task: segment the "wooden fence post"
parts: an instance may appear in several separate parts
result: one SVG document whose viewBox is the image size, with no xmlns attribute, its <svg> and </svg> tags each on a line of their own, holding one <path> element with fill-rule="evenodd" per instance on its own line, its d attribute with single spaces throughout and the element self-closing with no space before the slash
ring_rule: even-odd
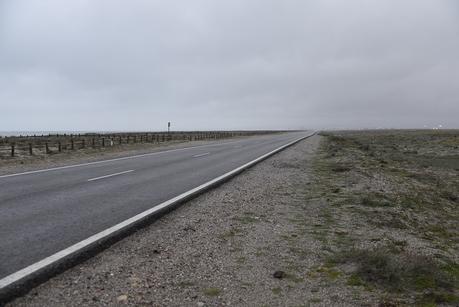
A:
<svg viewBox="0 0 459 307">
<path fill-rule="evenodd" d="M 11 144 L 11 157 L 14 157 L 15 155 L 15 145 L 13 144 Z"/>
<path fill-rule="evenodd" d="M 29 154 L 32 155 L 33 155 L 32 143 L 29 143 Z"/>
<path fill-rule="evenodd" d="M 92 141 L 92 147 L 95 148 L 95 139 L 93 136 Z"/>
<path fill-rule="evenodd" d="M 71 150 L 74 150 L 74 140 L 72 137 L 71 142 Z"/>
<path fill-rule="evenodd" d="M 85 139 L 82 139 L 82 147 L 84 150 L 85 146 Z"/>
<path fill-rule="evenodd" d="M 61 141 L 58 141 L 58 151 L 61 152 L 62 152 L 62 146 Z"/>
<path fill-rule="evenodd" d="M 105 139 L 103 136 L 102 141 L 102 147 L 105 147 Z"/>
<path fill-rule="evenodd" d="M 47 141 L 45 144 L 45 148 L 46 154 L 49 154 L 49 146 Z"/>
</svg>

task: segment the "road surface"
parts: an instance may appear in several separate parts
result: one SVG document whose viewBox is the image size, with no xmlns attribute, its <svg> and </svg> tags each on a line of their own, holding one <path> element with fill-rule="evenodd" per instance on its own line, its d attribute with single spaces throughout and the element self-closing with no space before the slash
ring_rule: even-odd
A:
<svg viewBox="0 0 459 307">
<path fill-rule="evenodd" d="M 11 274 L 114 225 L 234 169 L 279 147 L 310 133 L 305 131 L 281 134 L 267 135 L 237 140 L 225 140 L 202 146 L 192 147 L 148 154 L 27 173 L 0 176 L 0 279 Z"/>
</svg>

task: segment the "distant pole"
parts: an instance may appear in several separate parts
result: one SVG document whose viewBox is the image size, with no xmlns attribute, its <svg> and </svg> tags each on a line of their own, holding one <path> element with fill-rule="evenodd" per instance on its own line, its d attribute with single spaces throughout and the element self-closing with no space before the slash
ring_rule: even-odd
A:
<svg viewBox="0 0 459 307">
<path fill-rule="evenodd" d="M 168 133 L 170 133 L 171 122 L 168 122 Z"/>
</svg>

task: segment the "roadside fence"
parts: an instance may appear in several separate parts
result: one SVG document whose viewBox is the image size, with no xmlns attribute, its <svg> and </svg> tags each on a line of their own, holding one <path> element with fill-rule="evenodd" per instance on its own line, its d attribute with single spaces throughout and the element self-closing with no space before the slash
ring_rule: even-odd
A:
<svg viewBox="0 0 459 307">
<path fill-rule="evenodd" d="M 137 133 L 85 134 L 53 134 L 43 135 L 0 137 L 0 159 L 11 158 L 26 156 L 59 154 L 59 153 L 87 149 L 103 149 L 107 147 L 122 146 L 132 144 L 137 144 L 196 141 L 205 140 L 215 140 L 227 138 L 278 133 L 283 131 L 198 131 L 194 132 L 153 132 Z"/>
</svg>

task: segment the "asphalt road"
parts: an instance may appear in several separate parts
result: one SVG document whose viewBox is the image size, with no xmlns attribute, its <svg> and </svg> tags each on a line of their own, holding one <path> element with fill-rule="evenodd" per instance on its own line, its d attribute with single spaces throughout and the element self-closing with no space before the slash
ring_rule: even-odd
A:
<svg viewBox="0 0 459 307">
<path fill-rule="evenodd" d="M 20 174 L 12 176 L 0 176 L 0 279 L 110 227 L 137 214 L 217 177 L 281 146 L 310 133 L 302 132 L 260 136 L 239 140 L 226 140 L 203 146 L 160 152 L 144 155 L 80 165 L 75 167 L 53 169 L 40 172 Z"/>
</svg>

